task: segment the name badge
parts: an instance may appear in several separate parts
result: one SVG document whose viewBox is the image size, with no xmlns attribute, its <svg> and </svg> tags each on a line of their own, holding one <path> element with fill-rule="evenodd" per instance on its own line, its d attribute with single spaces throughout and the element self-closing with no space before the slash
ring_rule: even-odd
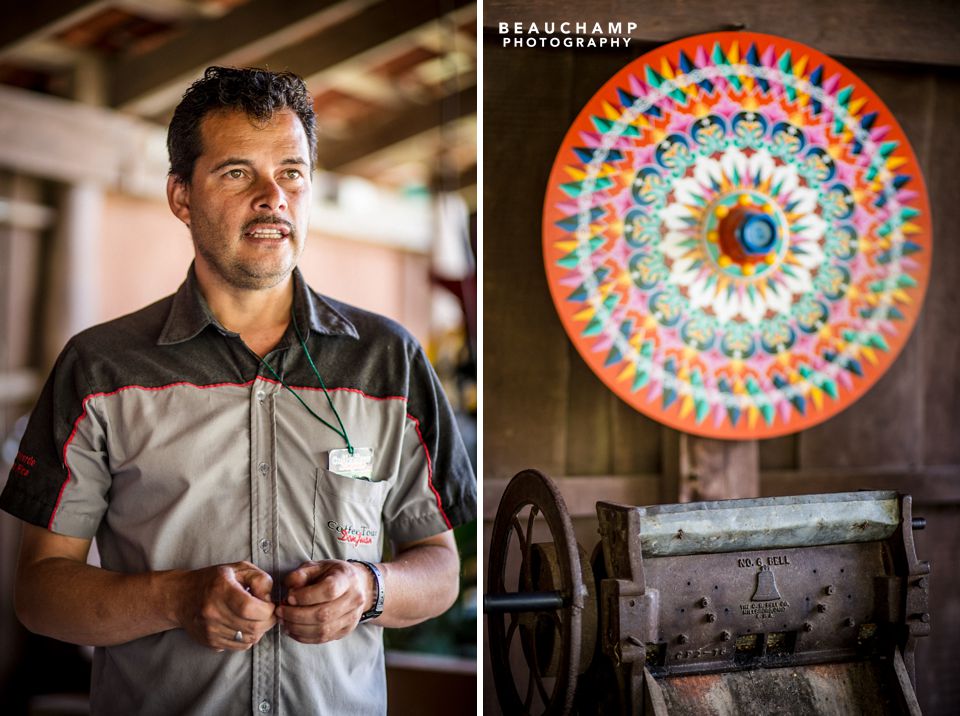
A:
<svg viewBox="0 0 960 716">
<path fill-rule="evenodd" d="M 373 448 L 355 448 L 352 456 L 346 448 L 336 449 L 329 451 L 328 469 L 333 472 L 348 477 L 370 481 L 373 467 Z"/>
</svg>

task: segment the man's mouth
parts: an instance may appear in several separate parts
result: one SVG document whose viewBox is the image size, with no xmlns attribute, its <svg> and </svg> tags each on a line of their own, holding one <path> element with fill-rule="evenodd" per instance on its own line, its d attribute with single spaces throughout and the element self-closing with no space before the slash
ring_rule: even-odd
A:
<svg viewBox="0 0 960 716">
<path fill-rule="evenodd" d="M 282 224 L 254 224 L 245 231 L 245 235 L 255 239 L 274 240 L 282 239 L 289 235 L 291 229 L 287 226 Z"/>
</svg>

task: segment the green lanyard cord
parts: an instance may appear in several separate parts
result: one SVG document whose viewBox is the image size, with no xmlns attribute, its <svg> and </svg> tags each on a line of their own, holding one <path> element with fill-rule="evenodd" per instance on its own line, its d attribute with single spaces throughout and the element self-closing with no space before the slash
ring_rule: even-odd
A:
<svg viewBox="0 0 960 716">
<path fill-rule="evenodd" d="M 260 361 L 281 384 L 285 388 L 291 393 L 312 416 L 339 435 L 344 439 L 349 454 L 353 456 L 355 449 L 351 443 L 341 418 L 332 400 L 321 376 L 313 361 L 297 325 L 294 313 L 291 307 L 291 320 L 303 351 L 312 369 L 318 380 L 330 407 L 340 427 L 339 429 L 314 412 L 304 401 L 298 393 L 289 386 L 265 359 L 257 355 Z"/>
</svg>

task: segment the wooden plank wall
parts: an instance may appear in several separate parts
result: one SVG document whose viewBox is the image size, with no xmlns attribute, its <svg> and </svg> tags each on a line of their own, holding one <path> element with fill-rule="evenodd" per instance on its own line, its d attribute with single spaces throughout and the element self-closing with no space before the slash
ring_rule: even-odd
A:
<svg viewBox="0 0 960 716">
<path fill-rule="evenodd" d="M 658 44 L 689 34 L 743 26 L 747 30 L 787 36 L 840 58 L 878 93 L 907 132 L 925 174 L 935 226 L 934 266 L 921 319 L 900 358 L 870 392 L 841 415 L 804 433 L 757 443 L 761 495 L 890 488 L 913 494 L 915 514 L 928 518 L 928 529 L 917 533 L 918 556 L 933 561 L 932 592 L 933 634 L 920 648 L 917 662 L 919 699 L 925 715 L 960 713 L 960 689 L 953 646 L 960 641 L 960 334 L 960 42 L 960 13 L 952 3 L 920 0 L 914 2 L 785 0 L 779 3 L 725 4 L 696 0 L 673 4 L 647 2 L 551 0 L 535 3 L 495 0 L 484 3 L 484 182 L 483 269 L 484 333 L 484 514 L 487 534 L 504 484 L 518 470 L 532 466 L 558 478 L 588 552 L 596 538 L 591 527 L 592 505 L 600 498 L 646 505 L 678 490 L 665 478 L 675 473 L 677 435 L 625 405 L 597 380 L 566 338 L 551 302 L 542 265 L 540 222 L 547 177 L 566 129 L 593 93 L 623 65 Z M 639 25 L 629 50 L 583 50 L 502 48 L 498 21 L 635 20 Z M 489 671 L 485 680 L 485 712 L 498 713 Z"/>
</svg>

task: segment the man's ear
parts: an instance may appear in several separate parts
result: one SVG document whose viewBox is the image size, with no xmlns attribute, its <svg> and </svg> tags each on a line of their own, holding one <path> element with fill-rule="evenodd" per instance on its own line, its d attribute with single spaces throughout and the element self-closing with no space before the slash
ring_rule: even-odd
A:
<svg viewBox="0 0 960 716">
<path fill-rule="evenodd" d="M 173 214 L 187 226 L 190 227 L 190 215 L 189 186 L 180 179 L 172 175 L 168 175 L 166 191 L 169 206 Z"/>
</svg>

